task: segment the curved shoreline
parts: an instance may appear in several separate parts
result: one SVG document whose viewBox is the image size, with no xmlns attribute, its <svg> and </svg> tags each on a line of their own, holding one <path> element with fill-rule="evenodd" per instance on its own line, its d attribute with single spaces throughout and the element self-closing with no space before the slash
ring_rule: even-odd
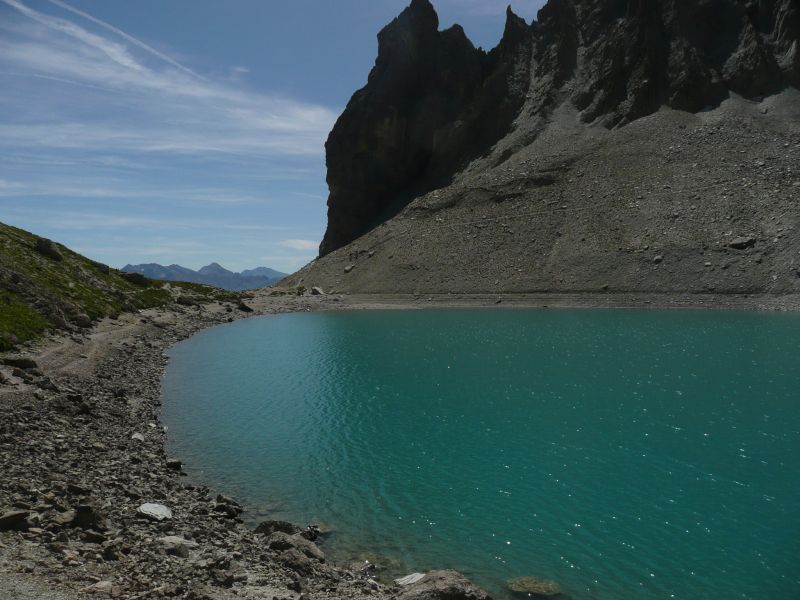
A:
<svg viewBox="0 0 800 600">
<path fill-rule="evenodd" d="M 39 368 L 26 374 L 29 381 L 13 378 L 17 385 L 0 385 L 0 410 L 13 417 L 0 426 L 0 514 L 11 510 L 26 511 L 30 525 L 22 532 L 0 532 L 0 574 L 0 597 L 41 597 L 41 589 L 54 590 L 66 600 L 89 593 L 124 598 L 154 597 L 259 598 L 389 598 L 399 591 L 370 580 L 369 573 L 355 574 L 304 557 L 250 529 L 239 520 L 236 502 L 184 481 L 165 453 L 166 432 L 160 423 L 161 379 L 168 360 L 162 352 L 202 329 L 249 316 L 325 310 L 451 307 L 698 308 L 799 311 L 800 297 L 749 296 L 745 297 L 579 294 L 377 296 L 274 296 L 263 290 L 247 302 L 255 311 L 244 314 L 232 305 L 214 303 L 201 308 L 156 309 L 101 322 L 84 337 L 59 336 L 37 343 L 23 354 L 34 357 Z M 163 503 L 173 509 L 173 520 L 159 523 L 137 518 L 136 507 L 145 502 Z M 88 511 L 90 524 L 77 526 L 63 521 L 74 511 Z M 187 539 L 186 548 L 170 549 L 159 538 L 172 535 Z"/>
</svg>

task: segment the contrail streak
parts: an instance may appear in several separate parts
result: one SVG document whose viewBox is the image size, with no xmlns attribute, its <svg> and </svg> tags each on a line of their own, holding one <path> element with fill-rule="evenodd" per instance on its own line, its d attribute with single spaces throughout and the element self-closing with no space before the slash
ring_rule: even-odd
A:
<svg viewBox="0 0 800 600">
<path fill-rule="evenodd" d="M 104 21 L 74 7 L 60 0 L 48 0 L 50 3 L 90 21 L 101 27 L 114 33 L 143 50 L 182 71 L 198 79 L 205 79 L 190 69 L 184 66 L 173 59 L 131 35 L 116 27 Z"/>
</svg>

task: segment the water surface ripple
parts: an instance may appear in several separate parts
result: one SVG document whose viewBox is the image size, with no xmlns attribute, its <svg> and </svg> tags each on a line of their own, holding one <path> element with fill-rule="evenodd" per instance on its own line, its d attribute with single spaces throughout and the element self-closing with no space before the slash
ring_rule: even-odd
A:
<svg viewBox="0 0 800 600">
<path fill-rule="evenodd" d="M 799 316 L 740 313 L 632 311 L 442 310 L 296 314 L 252 319 L 208 330 L 173 348 L 164 384 L 164 419 L 170 427 L 172 451 L 181 456 L 195 478 L 240 496 L 255 513 L 272 511 L 274 517 L 330 523 L 337 532 L 326 549 L 342 557 L 372 557 L 389 565 L 389 574 L 446 567 L 458 568 L 502 598 L 504 579 L 534 574 L 558 580 L 574 600 L 695 598 L 800 599 L 800 321 Z"/>
</svg>

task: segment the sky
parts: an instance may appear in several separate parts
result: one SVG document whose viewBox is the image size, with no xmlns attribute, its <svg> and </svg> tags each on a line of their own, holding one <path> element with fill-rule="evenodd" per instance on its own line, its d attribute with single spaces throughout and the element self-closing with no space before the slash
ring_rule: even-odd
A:
<svg viewBox="0 0 800 600">
<path fill-rule="evenodd" d="M 377 54 L 377 32 L 409 4 L 405 0 L 0 0 L 0 221 L 52 238 L 83 254 L 113 266 L 153 262 L 197 268 L 214 261 L 235 271 L 264 265 L 290 273 L 314 258 L 326 225 L 325 139 L 353 92 L 364 85 Z M 443 28 L 459 22 L 477 47 L 493 48 L 502 35 L 507 0 L 433 0 Z M 516 0 L 513 9 L 531 23 L 542 0 Z"/>
</svg>

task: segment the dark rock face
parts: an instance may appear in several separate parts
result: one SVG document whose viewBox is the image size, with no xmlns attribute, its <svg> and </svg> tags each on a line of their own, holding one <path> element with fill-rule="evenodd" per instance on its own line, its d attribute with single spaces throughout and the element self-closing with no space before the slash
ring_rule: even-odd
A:
<svg viewBox="0 0 800 600">
<path fill-rule="evenodd" d="M 693 113 L 718 104 L 733 92 L 751 99 L 776 92 L 788 85 L 800 86 L 800 0 L 550 0 L 531 27 L 509 10 L 501 45 L 488 53 L 475 49 L 458 26 L 439 32 L 437 15 L 428 0 L 416 0 L 379 34 L 379 55 L 366 86 L 354 94 L 326 143 L 329 192 L 328 228 L 320 248 L 321 256 L 340 248 L 395 214 L 416 197 L 446 184 L 471 160 L 483 155 L 512 130 L 515 120 L 545 117 L 566 100 L 581 111 L 581 120 L 615 128 L 657 111 L 663 105 Z"/>
<path fill-rule="evenodd" d="M 351 241 L 401 208 L 417 195 L 448 182 L 453 173 L 502 136 L 524 100 L 530 61 L 530 35 L 528 26 L 510 12 L 503 43 L 489 54 L 473 46 L 459 25 L 440 32 L 438 17 L 429 0 L 413 0 L 410 6 L 378 35 L 379 54 L 366 86 L 355 94 L 332 131 L 326 145 L 329 188 L 329 226 L 320 249 L 323 255 Z"/>
</svg>

